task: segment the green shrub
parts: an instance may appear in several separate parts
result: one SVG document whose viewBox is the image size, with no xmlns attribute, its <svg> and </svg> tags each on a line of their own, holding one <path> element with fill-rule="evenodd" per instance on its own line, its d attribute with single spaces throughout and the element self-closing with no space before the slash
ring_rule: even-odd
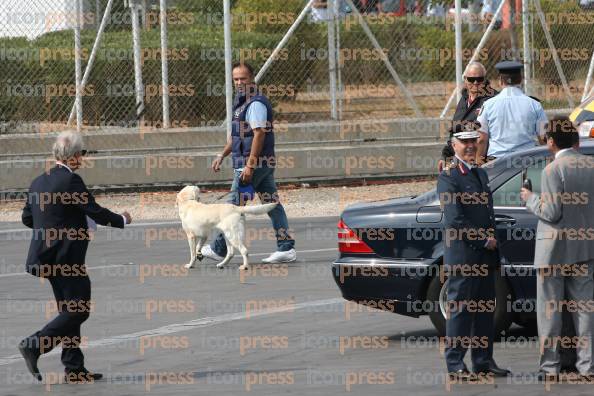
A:
<svg viewBox="0 0 594 396">
<path fill-rule="evenodd" d="M 247 31 L 262 32 L 286 32 L 306 5 L 306 1 L 300 0 L 237 0 L 235 6 L 232 11 L 234 18 L 234 23 L 233 30 L 241 32 Z"/>
</svg>

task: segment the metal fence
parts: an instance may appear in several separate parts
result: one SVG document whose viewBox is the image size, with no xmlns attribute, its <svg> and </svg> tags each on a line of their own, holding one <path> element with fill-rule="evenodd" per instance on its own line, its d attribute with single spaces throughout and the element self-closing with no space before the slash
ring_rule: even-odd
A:
<svg viewBox="0 0 594 396">
<path fill-rule="evenodd" d="M 384 0 L 231 0 L 232 60 L 251 62 L 257 70 L 260 87 L 273 101 L 277 120 L 289 123 L 316 121 L 450 116 L 455 103 L 457 53 L 464 66 L 473 58 L 484 63 L 491 78 L 495 77 L 494 64 L 503 59 L 515 59 L 527 62 L 527 92 L 540 98 L 547 109 L 570 108 L 580 102 L 592 85 L 588 80 L 594 44 L 594 12 L 586 7 L 588 2 L 548 0 L 434 1 Z M 80 129 L 141 128 L 220 126 L 226 117 L 225 45 L 223 0 L 29 0 L 4 0 L 0 5 L 0 132 L 5 133 L 51 131 L 79 125 Z M 455 14 L 450 7 L 459 2 L 461 6 L 461 51 L 456 51 Z M 80 105 L 77 113 L 77 79 L 80 84 Z"/>
</svg>

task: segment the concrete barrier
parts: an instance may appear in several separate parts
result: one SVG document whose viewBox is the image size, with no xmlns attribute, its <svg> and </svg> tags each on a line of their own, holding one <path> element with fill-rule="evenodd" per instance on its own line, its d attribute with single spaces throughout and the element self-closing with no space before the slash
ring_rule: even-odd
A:
<svg viewBox="0 0 594 396">
<path fill-rule="evenodd" d="M 435 140 L 428 142 L 365 143 L 356 145 L 313 146 L 309 147 L 281 148 L 276 151 L 277 161 L 276 177 L 279 182 L 290 181 L 334 180 L 370 177 L 425 175 L 437 174 L 437 164 L 443 143 Z M 220 173 L 211 172 L 210 165 L 218 150 L 208 152 L 203 152 L 125 155 L 121 156 L 91 156 L 86 158 L 79 172 L 89 186 L 149 186 L 157 184 L 186 184 L 210 185 L 229 184 L 231 177 L 231 162 L 228 157 Z M 27 189 L 34 178 L 56 164 L 52 158 L 29 158 L 20 160 L 0 161 L 0 183 L 2 191 L 22 191 Z"/>
<path fill-rule="evenodd" d="M 287 124 L 279 123 L 275 124 L 275 138 L 277 146 L 330 145 L 376 139 L 382 140 L 431 139 L 438 139 L 445 136 L 448 124 L 438 119 L 419 119 L 417 120 L 372 120 Z M 215 127 L 202 127 L 165 130 L 153 130 L 145 128 L 131 129 L 116 128 L 84 131 L 86 148 L 102 153 L 131 153 L 135 151 L 161 151 L 184 150 L 190 148 L 194 151 L 211 151 L 224 145 L 226 138 L 225 129 Z M 39 134 L 0 135 L 0 159 L 11 159 L 17 156 L 38 156 L 49 153 L 57 132 L 45 132 L 41 130 Z"/>
</svg>

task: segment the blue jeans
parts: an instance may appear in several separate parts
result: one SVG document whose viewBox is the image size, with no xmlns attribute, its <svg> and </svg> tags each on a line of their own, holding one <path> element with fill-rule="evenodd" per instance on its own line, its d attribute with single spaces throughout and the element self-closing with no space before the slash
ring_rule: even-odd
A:
<svg viewBox="0 0 594 396">
<path fill-rule="evenodd" d="M 284 208 L 280 203 L 274 178 L 274 168 L 256 168 L 253 175 L 252 184 L 255 190 L 258 194 L 262 203 L 278 202 L 278 205 L 268 213 L 275 231 L 278 251 L 287 251 L 294 248 L 294 241 L 288 232 L 288 220 Z M 238 206 L 246 204 L 245 199 L 241 199 L 238 190 L 241 172 L 234 169 L 234 176 L 230 193 L 227 198 L 227 202 Z M 218 233 L 214 241 L 211 245 L 212 250 L 217 254 L 221 256 L 226 256 L 227 250 L 225 240 L 222 233 Z"/>
</svg>

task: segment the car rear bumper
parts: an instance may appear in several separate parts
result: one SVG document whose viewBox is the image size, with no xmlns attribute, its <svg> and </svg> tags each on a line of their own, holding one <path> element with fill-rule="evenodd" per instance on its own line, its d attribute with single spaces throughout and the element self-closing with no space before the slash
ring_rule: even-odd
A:
<svg viewBox="0 0 594 396">
<path fill-rule="evenodd" d="M 423 314 L 416 305 L 420 301 L 424 301 L 427 286 L 431 278 L 439 275 L 439 268 L 437 259 L 405 260 L 397 260 L 370 258 L 362 258 L 344 257 L 339 259 L 332 264 L 332 270 L 333 276 L 344 298 L 351 301 L 404 315 L 417 317 Z"/>
</svg>

